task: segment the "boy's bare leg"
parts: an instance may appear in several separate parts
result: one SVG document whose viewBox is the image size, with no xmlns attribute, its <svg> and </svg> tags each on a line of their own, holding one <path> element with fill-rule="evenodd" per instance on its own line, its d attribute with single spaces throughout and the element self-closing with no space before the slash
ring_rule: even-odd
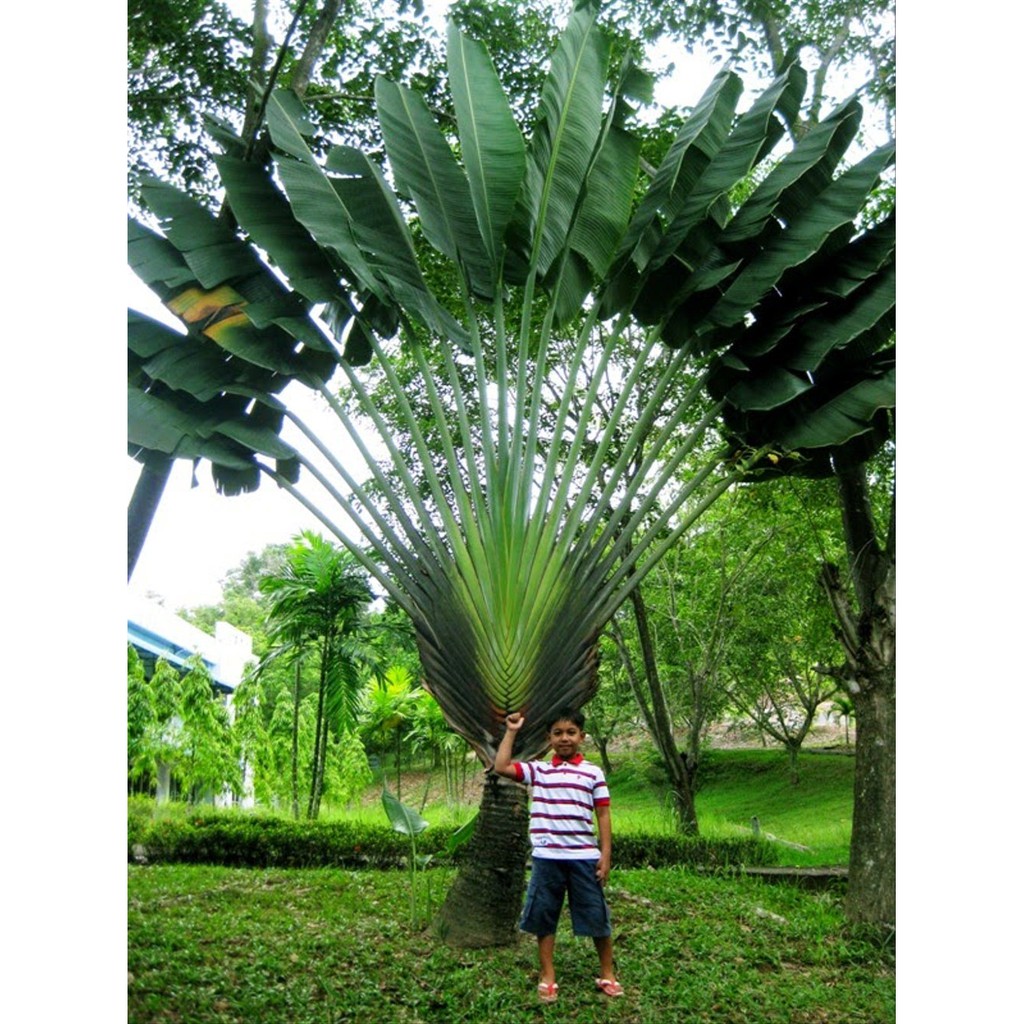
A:
<svg viewBox="0 0 1024 1024">
<path fill-rule="evenodd" d="M 538 936 L 539 976 L 539 983 L 550 984 L 555 981 L 554 958 L 555 934 L 543 936 Z"/>
<path fill-rule="evenodd" d="M 612 981 L 617 980 L 614 971 L 613 948 L 612 940 L 611 936 L 594 937 L 594 944 L 599 957 L 600 962 L 601 978 Z"/>
</svg>

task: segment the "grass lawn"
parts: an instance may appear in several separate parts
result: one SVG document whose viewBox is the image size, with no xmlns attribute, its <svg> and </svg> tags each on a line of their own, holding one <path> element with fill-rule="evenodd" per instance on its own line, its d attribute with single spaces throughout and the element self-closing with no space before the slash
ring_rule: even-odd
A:
<svg viewBox="0 0 1024 1024">
<path fill-rule="evenodd" d="M 847 865 L 852 821 L 854 759 L 851 752 L 806 750 L 798 758 L 798 783 L 792 782 L 786 754 L 778 749 L 708 750 L 703 756 L 699 774 L 696 807 L 701 833 L 709 838 L 751 836 L 751 817 L 758 816 L 761 830 L 786 842 L 778 844 L 779 864 L 800 866 Z M 613 755 L 613 771 L 608 778 L 613 800 L 614 830 L 652 833 L 677 831 L 666 774 L 649 751 L 637 750 Z M 430 823 L 463 824 L 475 811 L 478 804 L 477 790 L 472 790 L 465 803 L 449 806 L 441 798 L 441 779 L 419 772 L 408 775 L 401 799 L 420 810 Z M 368 789 L 358 809 L 324 810 L 322 820 L 356 817 L 365 821 L 387 822 L 381 807 L 379 782 Z M 806 852 L 785 843 L 808 847 Z"/>
<path fill-rule="evenodd" d="M 709 877 L 679 869 L 614 871 L 609 886 L 618 968 L 628 995 L 612 1002 L 594 989 L 596 957 L 589 942 L 572 938 L 565 914 L 556 954 L 561 992 L 557 1005 L 544 1007 L 536 1002 L 535 941 L 526 935 L 512 948 L 477 951 L 453 950 L 410 921 L 409 877 L 402 871 L 266 870 L 167 865 L 128 868 L 129 1024 L 444 1024 L 554 1021 L 695 1024 L 887 1024 L 895 1019 L 895 955 L 891 936 L 846 925 L 837 896 L 744 878 Z M 799 783 L 792 784 L 785 755 L 779 750 L 711 750 L 702 763 L 696 803 L 701 830 L 707 836 L 750 835 L 751 818 L 757 815 L 762 831 L 810 850 L 779 844 L 781 864 L 840 865 L 848 861 L 854 759 L 839 752 L 807 752 L 799 758 Z M 663 771 L 647 752 L 618 754 L 610 778 L 616 831 L 673 831 L 676 827 Z M 434 824 L 463 822 L 476 810 L 472 794 L 463 805 L 446 805 L 438 777 L 410 772 L 403 798 Z M 323 815 L 386 822 L 378 786 L 369 788 L 358 808 Z M 428 873 L 435 903 L 443 898 L 452 870 L 432 867 Z"/>
<path fill-rule="evenodd" d="M 409 923 L 408 877 L 399 871 L 259 870 L 160 865 L 129 868 L 129 1023 L 134 1024 L 394 1024 L 551 1021 L 698 1024 L 882 1024 L 895 1020 L 894 952 L 889 936 L 846 926 L 836 897 L 748 879 L 705 878 L 679 869 L 614 872 L 607 891 L 613 915 L 618 972 L 628 994 L 612 1001 L 594 990 L 596 959 L 590 941 L 573 939 L 564 916 L 556 953 L 561 992 L 558 1003 L 544 1008 L 535 999 L 536 966 L 533 938 L 525 936 L 513 948 L 455 951 Z M 449 869 L 430 869 L 436 900 L 453 877 Z"/>
</svg>

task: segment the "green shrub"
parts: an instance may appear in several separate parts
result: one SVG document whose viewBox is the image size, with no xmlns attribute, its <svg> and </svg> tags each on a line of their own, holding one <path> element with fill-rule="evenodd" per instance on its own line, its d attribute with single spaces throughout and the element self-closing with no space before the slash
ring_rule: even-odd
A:
<svg viewBox="0 0 1024 1024">
<path fill-rule="evenodd" d="M 308 867 L 331 866 L 386 868 L 404 866 L 408 850 L 407 841 L 388 826 L 353 822 L 301 822 L 220 812 L 209 814 L 197 813 L 184 820 L 153 820 L 141 828 L 136 823 L 129 845 L 130 858 L 137 843 L 144 847 L 146 862 L 184 863 L 255 867 Z M 422 854 L 438 854 L 443 851 L 455 828 L 438 826 L 424 833 L 417 847 Z"/>
<path fill-rule="evenodd" d="M 407 865 L 408 841 L 389 826 L 356 822 L 298 822 L 282 819 L 206 809 L 196 810 L 183 819 L 167 817 L 145 820 L 138 814 L 133 815 L 129 831 L 129 859 L 138 843 L 144 849 L 146 862 L 212 864 L 235 867 L 356 867 L 395 868 Z M 614 864 L 621 868 L 661 867 L 671 865 L 699 865 L 712 868 L 775 863 L 777 854 L 770 844 L 756 839 L 707 839 L 678 835 L 617 832 L 614 843 Z M 430 827 L 417 838 L 417 852 L 434 856 L 434 864 L 456 864 L 464 853 L 464 847 L 451 856 L 444 852 L 456 828 L 438 825 Z"/>
<path fill-rule="evenodd" d="M 613 864 L 620 868 L 668 867 L 674 865 L 700 866 L 707 868 L 726 868 L 740 866 L 763 866 L 778 863 L 778 851 L 769 843 L 759 838 L 708 838 L 669 834 L 655 834 L 616 832 L 613 844 Z"/>
</svg>

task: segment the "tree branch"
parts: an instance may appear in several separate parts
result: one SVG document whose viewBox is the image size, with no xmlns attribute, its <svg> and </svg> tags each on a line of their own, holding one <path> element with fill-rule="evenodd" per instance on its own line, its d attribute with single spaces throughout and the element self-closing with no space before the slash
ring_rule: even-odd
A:
<svg viewBox="0 0 1024 1024">
<path fill-rule="evenodd" d="M 301 96 L 306 92 L 315 66 L 326 44 L 327 37 L 339 14 L 342 0 L 326 0 L 311 29 L 305 48 L 294 69 L 288 85 Z"/>
</svg>

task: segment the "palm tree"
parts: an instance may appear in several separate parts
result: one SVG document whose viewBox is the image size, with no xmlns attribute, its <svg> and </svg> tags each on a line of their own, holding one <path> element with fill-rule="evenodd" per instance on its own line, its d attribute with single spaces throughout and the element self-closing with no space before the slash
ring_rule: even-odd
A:
<svg viewBox="0 0 1024 1024">
<path fill-rule="evenodd" d="M 849 747 L 850 743 L 849 732 L 849 727 L 851 719 L 855 718 L 856 710 L 853 700 L 847 695 L 842 692 L 832 697 L 832 707 L 829 713 L 829 717 L 834 717 L 844 722 L 844 745 Z"/>
<path fill-rule="evenodd" d="M 207 395 L 244 395 L 250 420 L 238 426 L 226 409 L 147 407 L 185 452 L 217 435 L 230 440 L 241 463 L 275 481 L 313 511 L 414 622 L 426 687 L 485 764 L 491 763 L 509 710 L 525 711 L 516 756 L 542 753 L 546 713 L 567 703 L 582 705 L 595 693 L 599 633 L 649 570 L 736 479 L 781 454 L 871 436 L 878 410 L 893 403 L 891 360 L 883 347 L 891 317 L 892 233 L 888 224 L 858 233 L 854 222 L 893 153 L 886 148 L 838 171 L 860 120 L 854 100 L 808 131 L 769 171 L 767 161 L 799 103 L 807 75 L 795 64 L 744 112 L 736 114 L 742 83 L 729 71 L 716 76 L 635 204 L 641 139 L 629 128 L 629 98 L 641 95 L 645 79 L 626 63 L 606 95 L 610 48 L 588 4 L 579 5 L 553 56 L 529 144 L 523 139 L 484 47 L 450 27 L 448 65 L 461 162 L 419 95 L 380 79 L 375 94 L 397 196 L 379 167 L 360 150 L 335 145 L 321 168 L 310 120 L 295 95 L 277 90 L 266 103 L 274 175 L 244 161 L 241 139 L 217 160 L 237 223 L 277 266 L 260 277 L 254 249 L 187 197 L 157 182 L 143 190 L 171 250 L 139 268 L 171 298 L 199 282 L 213 328 L 224 322 L 235 366 L 228 366 L 199 316 L 191 339 L 208 358 Z M 440 927 L 452 941 L 473 945 L 514 939 L 527 841 L 522 789 L 490 776 L 472 846 L 441 913 Z M 369 487 L 255 375 L 239 384 L 246 360 L 303 378 L 321 394 L 368 465 Z M 433 448 L 412 408 L 390 338 L 398 331 L 416 367 L 438 440 Z M 410 448 L 400 448 L 356 369 L 373 358 L 387 381 Z M 770 410 L 772 430 L 755 446 L 712 443 L 719 416 L 735 421 Z M 542 437 L 542 391 L 559 338 L 570 351 L 549 433 Z M 598 413 L 598 391 L 620 346 L 640 332 L 640 355 L 615 382 L 616 399 Z M 348 390 L 343 401 L 310 361 L 333 350 Z M 164 355 L 154 348 L 138 365 L 140 386 L 159 385 Z M 339 507 L 371 546 L 371 556 L 326 508 Z M 440 258 L 448 269 L 444 302 L 430 286 Z M 372 424 L 387 454 L 373 458 L 362 425 Z M 738 206 L 730 197 L 748 176 L 760 182 Z M 676 385 L 689 373 L 695 381 L 678 399 Z M 284 420 L 297 439 L 285 442 L 277 428 Z M 633 407 L 641 380 L 646 401 Z"/>
<path fill-rule="evenodd" d="M 401 800 L 402 761 L 401 757 L 403 734 L 406 727 L 412 720 L 416 698 L 413 689 L 413 674 L 403 666 L 390 666 L 384 674 L 373 679 L 364 694 L 362 717 L 365 731 L 386 749 L 390 740 L 394 744 L 396 781 L 396 795 Z"/>
<path fill-rule="evenodd" d="M 367 654 L 365 611 L 373 596 L 365 576 L 350 553 L 311 531 L 303 531 L 288 550 L 286 564 L 281 574 L 268 576 L 261 581 L 260 590 L 269 596 L 268 637 L 275 646 L 262 665 L 285 656 L 298 662 L 311 652 L 318 667 L 317 704 L 310 788 L 306 813 L 308 819 L 317 819 L 322 794 L 329 731 L 342 732 L 354 729 Z M 297 677 L 294 714 L 297 724 L 299 711 L 299 690 Z"/>
</svg>

